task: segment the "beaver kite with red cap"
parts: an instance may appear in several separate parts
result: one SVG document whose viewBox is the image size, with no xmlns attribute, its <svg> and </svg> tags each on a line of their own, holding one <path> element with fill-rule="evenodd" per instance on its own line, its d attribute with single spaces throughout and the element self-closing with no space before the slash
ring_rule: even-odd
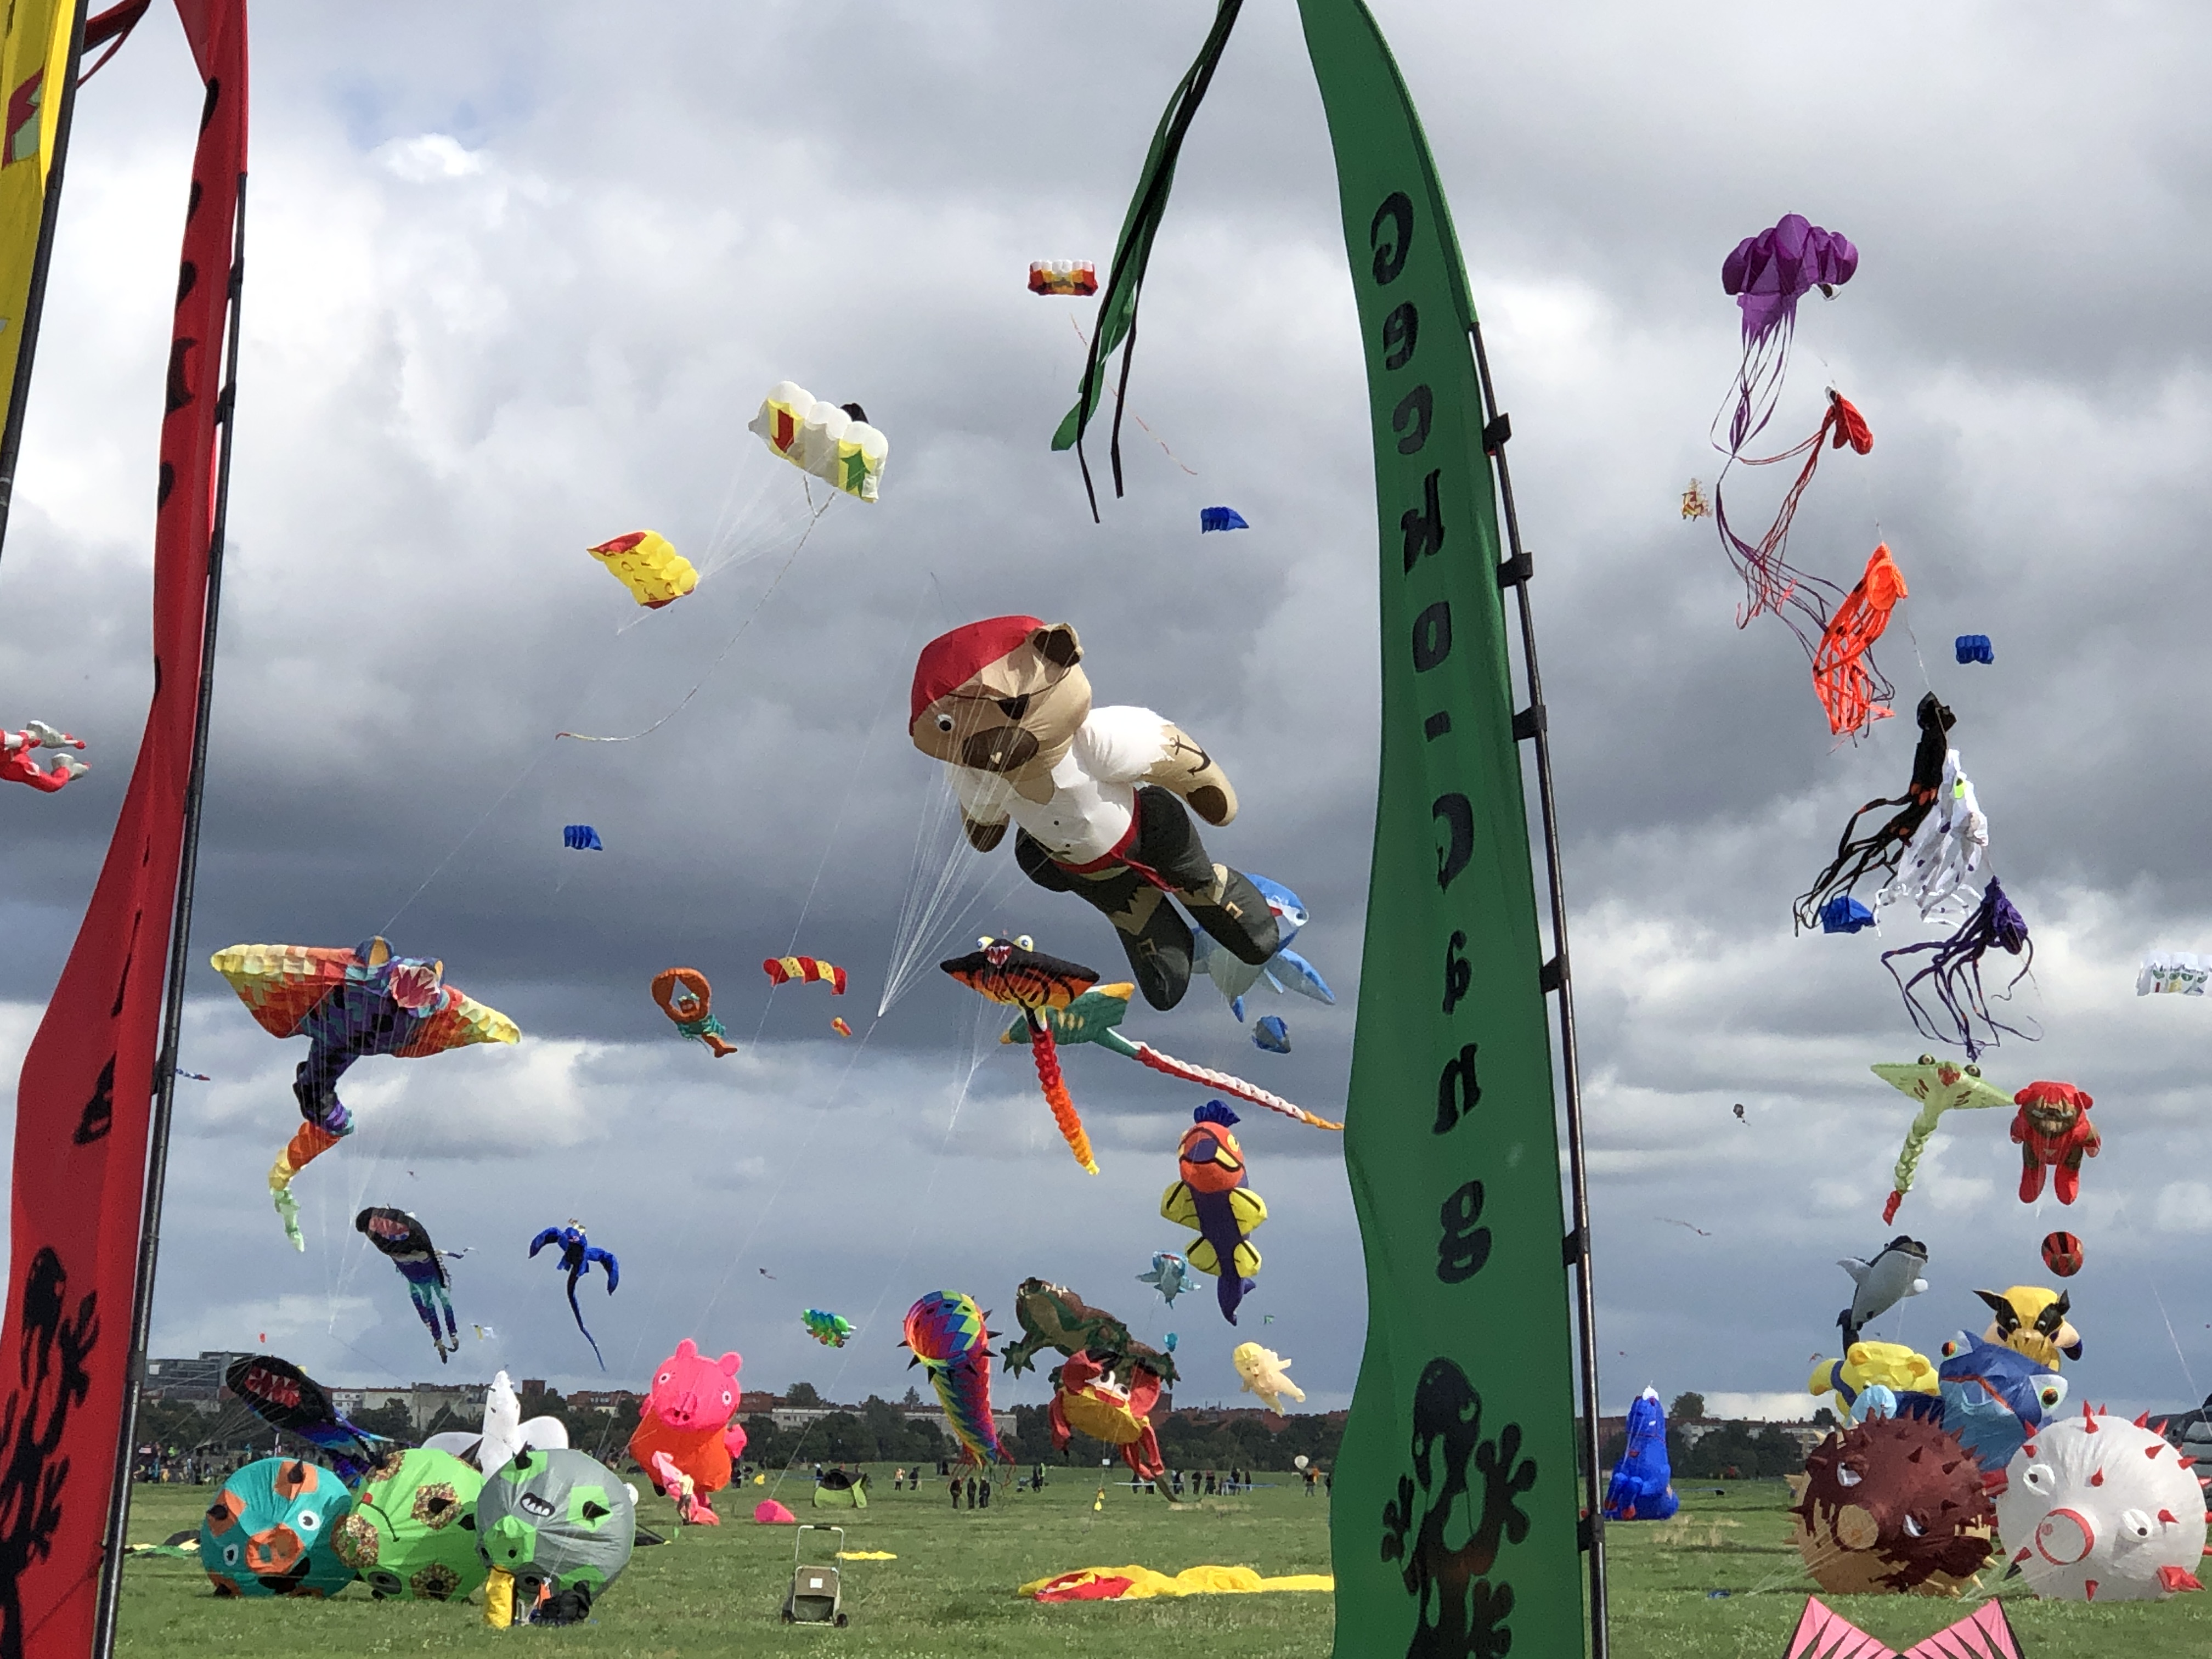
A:
<svg viewBox="0 0 2212 1659">
<path fill-rule="evenodd" d="M 1138 985 L 1150 1005 L 1164 1011 L 1178 1004 L 1189 984 L 1194 936 L 1170 899 L 1171 895 L 1206 933 L 1244 963 L 1262 966 L 1279 945 L 1275 916 L 1249 878 L 1210 860 L 1185 806 L 1217 828 L 1233 821 L 1238 804 L 1227 776 L 1204 749 L 1161 715 L 1142 707 L 1094 707 L 1075 629 L 1018 615 L 975 622 L 933 640 L 920 654 L 913 686 L 909 730 L 917 749 L 946 763 L 971 846 L 991 851 L 1013 821 L 1017 861 L 1032 881 L 1049 890 L 1077 893 L 1114 921 Z"/>
</svg>

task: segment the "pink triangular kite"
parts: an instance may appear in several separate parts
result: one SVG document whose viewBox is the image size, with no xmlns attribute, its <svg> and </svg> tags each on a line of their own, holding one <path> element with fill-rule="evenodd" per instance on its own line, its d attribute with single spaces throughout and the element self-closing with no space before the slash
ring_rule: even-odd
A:
<svg viewBox="0 0 2212 1659">
<path fill-rule="evenodd" d="M 1916 1644 L 1901 1656 L 1824 1605 L 1817 1597 L 1808 1597 L 1801 1620 L 1783 1659 L 2023 1659 L 2021 1649 L 2000 1603 L 1991 1600 L 1969 1615 Z"/>
</svg>

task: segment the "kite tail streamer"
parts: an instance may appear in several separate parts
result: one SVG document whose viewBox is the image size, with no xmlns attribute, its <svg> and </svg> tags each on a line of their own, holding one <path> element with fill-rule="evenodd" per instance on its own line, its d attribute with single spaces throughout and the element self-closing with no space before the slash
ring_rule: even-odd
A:
<svg viewBox="0 0 2212 1659">
<path fill-rule="evenodd" d="M 592 1335 L 589 1331 L 582 1316 L 576 1296 L 576 1276 L 570 1276 L 567 1289 L 568 1298 L 578 1328 L 592 1346 L 602 1370 L 605 1370 L 604 1358 Z"/>
<path fill-rule="evenodd" d="M 341 1140 L 343 1132 L 334 1133 L 313 1123 L 303 1123 L 273 1164 L 267 1177 L 272 1201 L 283 1223 L 288 1238 L 295 1249 L 304 1252 L 304 1239 L 298 1224 L 298 1201 L 290 1190 L 290 1183 L 299 1170 Z"/>
<path fill-rule="evenodd" d="M 1030 1028 L 1030 1047 L 1039 1081 L 1059 1128 L 1079 1164 L 1091 1176 L 1099 1173 L 1087 1135 L 1064 1080 L 1050 1028 L 1032 1014 Z"/>
<path fill-rule="evenodd" d="M 963 1449 L 963 1462 L 981 1465 L 994 1460 L 1008 1464 L 1013 1461 L 1000 1443 L 988 1408 L 988 1354 L 977 1354 L 956 1363 L 924 1362 L 947 1419 Z"/>
<path fill-rule="evenodd" d="M 1991 1013 L 1981 975 L 1982 961 L 1993 947 L 2024 959 L 1999 996 L 2006 996 L 2032 971 L 2033 950 L 2025 920 L 1993 876 L 1986 885 L 1980 905 L 1952 937 L 1885 951 L 1881 959 L 1897 981 L 1917 1030 L 1935 1041 L 1963 1046 L 1971 1061 L 2008 1034 L 2035 1042 L 2037 1036 L 1999 1021 Z M 1908 978 L 1899 973 L 1897 959 L 1926 953 L 1930 959 Z M 1939 1015 L 1921 1002 L 1916 988 L 1928 981 L 1942 1012 Z"/>
<path fill-rule="evenodd" d="M 1133 1043 L 1135 1058 L 1152 1069 L 1182 1080 L 1196 1083 L 1293 1118 L 1316 1128 L 1341 1132 L 1345 1125 L 1314 1115 L 1261 1088 L 1228 1073 L 1177 1059 L 1141 1042 Z"/>
</svg>

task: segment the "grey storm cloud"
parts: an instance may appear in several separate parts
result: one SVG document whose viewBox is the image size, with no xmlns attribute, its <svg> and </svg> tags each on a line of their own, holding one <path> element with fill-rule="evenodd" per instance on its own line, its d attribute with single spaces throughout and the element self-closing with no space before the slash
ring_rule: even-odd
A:
<svg viewBox="0 0 2212 1659">
<path fill-rule="evenodd" d="M 419 1329 L 387 1267 L 350 1231 L 361 1203 L 398 1204 L 473 1246 L 455 1267 L 463 1320 L 500 1333 L 459 1363 L 584 1382 L 556 1274 L 522 1258 L 536 1229 L 577 1215 L 625 1265 L 590 1311 L 614 1375 L 635 1382 L 684 1334 L 746 1355 L 744 1382 L 903 1387 L 893 1345 L 908 1301 L 939 1285 L 1009 1315 L 1012 1285 L 1033 1272 L 1182 1333 L 1189 1399 L 1235 1389 L 1210 1297 L 1167 1311 L 1133 1282 L 1180 1232 L 1156 1218 L 1174 1143 L 1198 1096 L 1091 1049 L 1067 1060 L 1104 1173 L 1071 1168 L 1019 1048 L 929 963 L 980 932 L 1024 932 L 1114 976 L 1119 948 L 1095 915 L 949 844 L 940 783 L 906 738 L 904 690 L 919 645 L 943 628 L 1007 611 L 1073 622 L 1102 701 L 1144 702 L 1195 733 L 1230 769 L 1244 812 L 1214 855 L 1287 883 L 1314 916 L 1300 947 L 1342 1001 L 1281 1004 L 1294 1052 L 1259 1054 L 1209 988 L 1131 1031 L 1331 1114 L 1342 1106 L 1358 985 L 1376 743 L 1375 520 L 1364 378 L 1322 111 L 1288 0 L 1249 6 L 1186 153 L 1153 265 L 1122 441 L 1127 498 L 1094 526 L 1073 460 L 1045 441 L 1074 392 L 1092 307 L 1024 287 L 1041 257 L 1104 261 L 1164 98 L 1201 33 L 1206 9 L 1152 0 L 1100 10 L 990 3 L 262 9 L 229 577 L 193 957 L 246 939 L 346 945 L 385 927 L 527 1034 L 520 1048 L 363 1064 L 348 1079 L 362 1128 L 300 1179 L 311 1248 L 285 1250 L 264 1190 L 298 1048 L 258 1032 L 210 970 L 196 967 L 155 1340 L 160 1351 L 269 1344 L 332 1378 L 427 1375 Z M 2212 1387 L 2212 1300 L 2177 1266 L 2212 1232 L 2201 1005 L 2136 1001 L 2132 969 L 2154 945 L 2196 948 L 2212 933 L 2200 827 L 2212 760 L 2193 671 L 2212 580 L 2199 556 L 2211 433 L 2203 308 L 2209 116 L 2194 93 L 2212 21 L 2179 6 L 1377 5 L 1427 122 L 1515 432 L 1565 835 L 1593 1160 L 1601 1352 L 1610 1404 L 1653 1382 L 1769 1401 L 1801 1386 L 1850 1282 L 1831 1264 L 1881 1243 L 1878 1213 L 1908 1112 L 1864 1067 L 1926 1048 L 1875 958 L 1901 931 L 1793 937 L 1789 908 L 1860 802 L 1901 789 L 1911 702 L 1931 687 L 1955 708 L 1996 866 L 2039 945 L 2016 1006 L 2040 1024 L 2040 1047 L 2009 1042 L 1985 1062 L 2006 1086 L 2063 1077 L 2097 1096 L 2106 1139 L 2072 1212 L 2013 1196 L 2018 1178 L 1999 1114 L 1939 1137 L 1899 1223 L 1928 1240 L 1932 1286 L 1877 1333 L 1930 1346 L 1974 1316 L 1973 1287 L 2041 1275 L 2035 1240 L 2064 1225 L 2090 1265 L 2075 1285 L 2097 1397 L 2148 1406 Z M 95 770 L 58 797 L 0 796 L 0 1062 L 11 1078 L 97 869 L 143 714 L 154 449 L 171 280 L 198 88 L 158 15 L 85 90 L 1 591 L 4 720 L 42 717 L 88 737 Z M 1674 508 L 1709 432 L 1738 350 L 1721 258 L 1789 210 L 1846 232 L 1861 272 L 1832 304 L 1808 300 L 1777 432 L 1810 431 L 1832 383 L 1869 415 L 1870 455 L 1832 455 L 1793 542 L 1800 563 L 1848 582 L 1878 538 L 1912 586 L 1878 655 L 1905 715 L 1854 745 L 1829 738 L 1796 644 L 1740 598 L 1710 527 Z M 1363 1320 L 1362 1265 L 1346 1182 L 1329 1139 L 1268 1118 L 1245 1128 L 1273 1217 L 1253 1303 L 1318 1406 L 1348 1395 Z M 769 386 L 858 402 L 890 437 L 879 504 L 838 500 L 808 533 L 801 479 L 744 431 Z M 649 616 L 581 550 L 649 525 L 708 574 L 684 601 Z M 644 993 L 680 961 L 712 976 L 740 1056 L 680 1042 Z M 769 995 L 762 957 L 798 949 L 844 964 L 853 994 Z M 898 937 L 909 899 L 949 872 L 952 897 L 920 939 Z M 910 994 L 872 1020 L 896 945 L 925 965 Z M 797 1313 L 835 1308 L 863 1328 L 826 1356 Z M 1961 668 L 1949 641 L 1975 631 L 1996 642 L 1993 666 Z M 1201 506 L 1238 508 L 1252 529 L 1197 537 Z M 600 829 L 605 854 L 568 853 L 560 826 Z M 556 741 L 567 730 L 651 735 L 625 745 Z"/>
</svg>

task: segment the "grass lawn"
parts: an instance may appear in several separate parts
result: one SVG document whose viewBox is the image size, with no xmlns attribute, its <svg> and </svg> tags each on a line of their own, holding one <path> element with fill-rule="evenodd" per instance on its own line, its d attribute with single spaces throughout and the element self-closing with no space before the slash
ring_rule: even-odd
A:
<svg viewBox="0 0 2212 1659">
<path fill-rule="evenodd" d="M 1728 1483 L 1723 1486 L 1676 1485 L 1682 1508 L 1669 1522 L 1617 1524 L 1607 1529 L 1612 1638 L 1615 1659 L 1779 1659 L 1813 1585 L 1789 1539 L 1786 1491 L 1778 1480 Z M 2162 1602 L 2099 1605 L 2034 1601 L 2013 1581 L 2002 1589 L 2006 1611 L 2029 1659 L 2204 1659 L 2212 1654 L 2212 1593 L 2184 1595 Z M 1899 1650 L 1971 1610 L 1972 1601 L 1901 1596 L 1822 1596 L 1827 1606 Z M 1981 1583 L 1995 1589 L 1999 1574 L 1984 1572 Z"/>
<path fill-rule="evenodd" d="M 769 1489 L 748 1486 L 717 1496 L 725 1525 L 677 1530 L 672 1506 L 641 1485 L 641 1522 L 672 1541 L 641 1550 L 585 1627 L 498 1632 L 483 1626 L 480 1607 L 374 1601 L 357 1584 L 331 1602 L 216 1600 L 196 1562 L 151 1557 L 127 1567 L 118 1651 L 132 1658 L 392 1653 L 550 1642 L 576 1659 L 693 1659 L 719 1654 L 836 1653 L 878 1659 L 909 1656 L 1086 1654 L 1137 1638 L 1146 1651 L 1231 1659 L 1304 1659 L 1329 1654 L 1334 1609 L 1328 1594 L 1275 1593 L 1109 1604 L 1040 1605 L 1013 1595 L 1018 1583 L 1085 1566 L 1139 1564 L 1171 1573 L 1199 1564 L 1247 1565 L 1268 1576 L 1329 1571 L 1326 1497 L 1304 1498 L 1291 1474 L 1257 1477 L 1279 1483 L 1246 1496 L 1200 1499 L 1173 1510 L 1166 1500 L 1109 1487 L 1103 1513 L 1092 1510 L 1097 1486 L 1076 1468 L 1049 1469 L 1043 1493 L 995 1494 L 989 1511 L 953 1512 L 941 1481 L 918 1492 L 892 1492 L 888 1466 L 873 1468 L 866 1511 L 811 1510 L 811 1480 L 787 1480 L 779 1495 L 800 1517 L 846 1524 L 849 1549 L 892 1551 L 897 1560 L 845 1563 L 847 1629 L 783 1626 L 779 1615 L 793 1565 L 793 1528 L 753 1524 L 751 1507 Z M 141 1485 L 134 1493 L 131 1538 L 154 1542 L 198 1522 L 215 1487 Z"/>
<path fill-rule="evenodd" d="M 1304 1498 L 1288 1474 L 1249 1496 L 1170 1504 L 1109 1487 L 1102 1513 L 1078 1470 L 1058 1469 L 1044 1493 L 995 1498 L 991 1510 L 953 1513 L 942 1489 L 891 1493 L 885 1468 L 866 1512 L 809 1510 L 805 1482 L 786 1483 L 781 1498 L 801 1515 L 844 1521 L 850 1548 L 893 1551 L 896 1561 L 847 1563 L 848 1629 L 785 1628 L 777 1616 L 793 1561 L 793 1529 L 756 1526 L 747 1518 L 763 1488 L 724 1495 L 725 1526 L 676 1532 L 672 1506 L 647 1493 L 640 1518 L 672 1542 L 641 1550 L 588 1626 L 569 1631 L 491 1632 L 475 1607 L 372 1601 L 357 1585 L 331 1603 L 216 1601 L 196 1563 L 153 1559 L 128 1568 L 119 1647 L 131 1657 L 407 1652 L 510 1641 L 559 1643 L 564 1654 L 628 1659 L 812 1651 L 817 1643 L 872 1658 L 1095 1653 L 1136 1637 L 1145 1652 L 1223 1659 L 1299 1659 L 1331 1651 L 1334 1598 L 1318 1593 L 1198 1597 L 1126 1604 L 1042 1606 L 1014 1598 L 1017 1584 L 1080 1566 L 1140 1564 L 1170 1572 L 1202 1563 L 1249 1565 L 1267 1575 L 1329 1571 L 1326 1498 Z M 1811 1586 L 1790 1542 L 1779 1481 L 1686 1487 L 1675 1520 L 1610 1528 L 1613 1650 L 1618 1659 L 1778 1659 Z M 2212 1594 L 2101 1607 L 2032 1601 L 2013 1584 L 2004 1599 L 2031 1659 L 2201 1659 L 2212 1654 Z M 1911 1597 L 1834 1597 L 1831 1606 L 1899 1650 L 1962 1614 L 1971 1603 Z M 196 1523 L 211 1488 L 142 1486 L 134 1498 L 132 1537 L 151 1541 Z"/>
</svg>

